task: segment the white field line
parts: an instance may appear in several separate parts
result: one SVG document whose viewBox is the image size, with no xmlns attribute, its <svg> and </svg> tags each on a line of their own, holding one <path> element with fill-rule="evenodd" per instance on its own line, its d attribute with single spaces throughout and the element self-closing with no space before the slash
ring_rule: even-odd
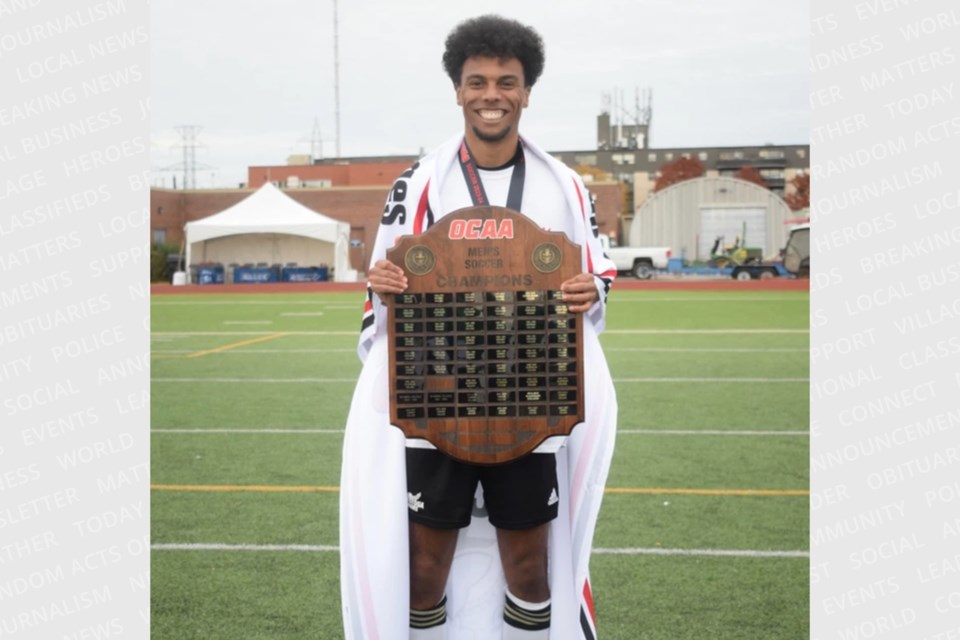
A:
<svg viewBox="0 0 960 640">
<path fill-rule="evenodd" d="M 152 332 L 152 336 L 159 336 L 163 337 L 167 336 L 182 337 L 207 336 L 247 336 L 272 335 L 275 331 L 172 331 L 170 332 Z M 285 331 L 285 336 L 350 336 L 356 338 L 360 333 L 355 330 L 350 331 Z"/>
<path fill-rule="evenodd" d="M 151 305 L 158 306 L 199 306 L 222 305 L 270 305 L 274 306 L 305 305 L 323 306 L 332 309 L 355 309 L 362 308 L 362 302 L 355 305 L 326 305 L 323 300 L 304 301 L 282 300 L 257 301 L 237 300 L 207 300 L 185 301 L 155 301 Z M 621 298 L 617 299 L 616 303 L 669 302 L 738 302 L 747 301 L 770 302 L 806 302 L 806 297 L 781 297 L 773 298 L 751 297 L 740 297 L 729 295 L 724 295 L 716 297 L 691 297 L 687 298 L 679 297 Z"/>
<path fill-rule="evenodd" d="M 721 335 L 725 334 L 736 335 L 775 334 L 809 334 L 809 329 L 665 329 L 630 329 L 614 330 L 606 329 L 603 335 L 611 334 L 620 335 L 646 334 L 653 335 L 673 335 L 702 334 Z M 154 331 L 152 336 L 202 336 L 265 335 L 273 332 L 241 331 Z M 356 337 L 360 334 L 355 330 L 349 331 L 292 331 L 284 332 L 289 336 L 351 336 Z"/>
<path fill-rule="evenodd" d="M 323 301 L 319 300 L 309 301 L 288 301 L 284 300 L 272 301 L 263 301 L 216 300 L 212 301 L 183 301 L 161 302 L 156 301 L 152 302 L 152 306 L 201 306 L 224 305 L 260 305 L 283 306 L 303 305 L 320 306 L 325 306 L 325 308 L 336 308 L 334 307 L 326 307 Z M 363 306 L 359 304 L 351 308 L 358 308 Z"/>
<path fill-rule="evenodd" d="M 667 335 L 674 334 L 678 335 L 697 334 L 713 334 L 717 335 L 728 334 L 736 335 L 743 334 L 749 335 L 768 334 L 808 334 L 810 329 L 744 329 L 730 328 L 728 329 L 624 329 L 616 330 L 606 329 L 602 335 L 613 334 L 617 335 L 650 334 L 658 334 Z"/>
<path fill-rule="evenodd" d="M 314 317 L 323 316 L 326 314 L 322 311 L 315 312 L 288 312 L 279 314 L 283 317 Z"/>
<path fill-rule="evenodd" d="M 802 436 L 806 437 L 810 435 L 809 431 L 792 430 L 788 431 L 756 430 L 738 430 L 734 431 L 718 430 L 662 430 L 640 429 L 624 429 L 616 431 L 617 435 L 670 435 L 693 436 L 705 435 L 716 436 Z"/>
<path fill-rule="evenodd" d="M 810 348 L 703 348 L 639 347 L 617 347 L 607 346 L 608 352 L 653 352 L 676 353 L 775 353 L 804 352 L 809 353 Z"/>
<path fill-rule="evenodd" d="M 610 351 L 623 352 L 653 352 L 676 353 L 797 353 L 801 352 L 809 353 L 809 349 L 803 348 L 716 348 L 653 348 L 631 347 L 611 347 Z M 329 349 L 232 349 L 220 353 L 227 354 L 267 354 L 290 353 L 356 353 L 356 348 L 331 348 Z M 153 353 L 191 353 L 196 350 L 153 350 Z M 170 340 L 157 339 L 158 342 L 165 342 Z"/>
<path fill-rule="evenodd" d="M 703 435 L 716 436 L 752 436 L 763 437 L 794 436 L 808 437 L 811 432 L 798 430 L 784 431 L 760 430 L 740 430 L 736 431 L 714 430 L 660 430 L 638 429 L 623 429 L 617 431 L 617 435 L 664 435 L 697 436 Z M 203 434 L 216 433 L 225 434 L 319 434 L 340 435 L 344 434 L 344 429 L 319 429 L 243 428 L 217 428 L 213 429 L 191 428 L 153 428 L 150 433 Z"/>
<path fill-rule="evenodd" d="M 784 297 L 772 298 L 724 296 L 722 297 L 697 297 L 685 298 L 681 297 L 637 298 L 633 297 L 627 298 L 616 298 L 615 304 L 624 303 L 667 302 L 715 302 L 719 303 L 760 302 L 797 302 L 808 303 L 808 297 Z M 614 290 L 616 286 L 614 283 Z"/>
<path fill-rule="evenodd" d="M 259 429 L 255 428 L 249 429 L 231 429 L 227 428 L 219 429 L 194 429 L 174 428 L 166 429 L 160 428 L 150 429 L 151 433 L 201 434 L 215 433 L 220 434 L 319 434 L 342 435 L 345 429 Z"/>
<path fill-rule="evenodd" d="M 613 383 L 808 383 L 810 378 L 802 377 L 795 378 L 614 378 Z"/>
<path fill-rule="evenodd" d="M 792 551 L 687 549 L 648 548 L 593 548 L 592 553 L 596 555 L 650 555 L 673 556 L 722 557 L 755 558 L 809 558 L 809 551 L 798 550 Z M 331 545 L 276 545 L 197 543 L 156 543 L 151 545 L 151 550 L 198 551 L 264 551 L 339 552 L 339 546 Z"/>
<path fill-rule="evenodd" d="M 151 382 L 162 383 L 228 383 L 232 384 L 237 383 L 283 383 L 287 384 L 304 383 L 308 384 L 319 383 L 356 383 L 357 377 L 345 378 L 212 378 L 152 378 Z"/>
<path fill-rule="evenodd" d="M 730 550 L 696 549 L 643 548 L 593 548 L 591 553 L 601 555 L 650 555 L 673 556 L 722 557 L 757 558 L 809 558 L 809 551 L 799 550 L 786 550 L 782 551 L 768 550 Z"/>
<path fill-rule="evenodd" d="M 306 354 L 317 353 L 349 353 L 356 354 L 356 348 L 331 348 L 329 349 L 235 349 L 219 352 L 214 355 L 240 354 L 245 355 L 273 354 L 286 353 Z M 151 353 L 158 354 L 173 354 L 194 353 L 196 349 L 166 350 L 153 349 Z"/>
<path fill-rule="evenodd" d="M 200 378 L 160 377 L 150 380 L 157 383 L 285 383 L 289 384 L 300 383 L 355 383 L 357 378 L 242 378 Z M 809 383 L 809 378 L 614 378 L 613 383 L 749 383 L 753 384 L 772 383 Z"/>
</svg>

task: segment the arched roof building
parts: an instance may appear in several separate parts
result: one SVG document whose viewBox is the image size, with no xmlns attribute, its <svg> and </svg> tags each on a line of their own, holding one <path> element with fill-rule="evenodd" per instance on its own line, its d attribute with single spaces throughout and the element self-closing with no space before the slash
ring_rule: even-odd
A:
<svg viewBox="0 0 960 640">
<path fill-rule="evenodd" d="M 689 260 L 708 259 L 716 239 L 721 236 L 723 245 L 732 245 L 737 237 L 743 237 L 742 246 L 759 249 L 764 257 L 775 256 L 787 240 L 787 220 L 793 216 L 790 209 L 778 195 L 751 182 L 725 177 L 703 177 L 680 182 L 652 195 L 637 209 L 629 231 L 629 246 L 670 246 L 675 256 Z"/>
</svg>

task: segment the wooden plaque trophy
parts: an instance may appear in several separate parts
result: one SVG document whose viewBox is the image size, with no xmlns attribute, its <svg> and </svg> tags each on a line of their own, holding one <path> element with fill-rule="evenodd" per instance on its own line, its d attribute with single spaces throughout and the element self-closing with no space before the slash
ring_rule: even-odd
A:
<svg viewBox="0 0 960 640">
<path fill-rule="evenodd" d="M 443 452 L 462 461 L 479 464 L 497 464 L 514 460 L 532 451 L 548 436 L 567 435 L 584 417 L 582 339 L 582 314 L 571 313 L 562 299 L 559 285 L 581 272 L 581 249 L 560 232 L 545 232 L 521 213 L 501 207 L 484 206 L 461 209 L 444 217 L 421 236 L 402 236 L 386 257 L 407 274 L 408 290 L 395 296 L 388 315 L 391 421 L 409 437 L 426 439 Z"/>
</svg>

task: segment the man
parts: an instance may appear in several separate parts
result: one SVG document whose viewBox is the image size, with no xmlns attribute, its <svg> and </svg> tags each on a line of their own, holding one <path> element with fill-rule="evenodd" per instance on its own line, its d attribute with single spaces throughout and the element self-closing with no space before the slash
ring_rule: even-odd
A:
<svg viewBox="0 0 960 640">
<path fill-rule="evenodd" d="M 616 396 L 597 337 L 604 324 L 606 295 L 616 271 L 599 246 L 588 193 L 577 175 L 519 134 L 520 117 L 543 67 L 543 44 L 534 30 L 511 20 L 487 15 L 460 23 L 447 39 L 443 62 L 464 115 L 464 132 L 419 161 L 396 182 L 387 201 L 368 273 L 368 292 L 359 350 L 364 366 L 352 404 L 345 437 L 341 492 L 341 582 L 347 638 L 480 639 L 595 638 L 595 632 L 587 559 L 612 450 L 616 417 Z M 502 465 L 479 467 L 454 461 L 419 439 L 408 440 L 389 424 L 386 307 L 408 284 L 402 268 L 383 258 L 399 236 L 420 234 L 445 214 L 470 205 L 498 205 L 520 211 L 546 230 L 563 232 L 582 249 L 582 273 L 562 284 L 563 298 L 573 312 L 583 314 L 586 422 L 575 427 L 569 438 L 549 438 L 532 454 Z"/>
</svg>

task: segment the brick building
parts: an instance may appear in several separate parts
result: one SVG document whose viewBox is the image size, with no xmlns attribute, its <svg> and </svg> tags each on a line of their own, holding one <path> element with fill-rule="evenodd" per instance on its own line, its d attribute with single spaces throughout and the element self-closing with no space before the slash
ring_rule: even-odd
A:
<svg viewBox="0 0 960 640">
<path fill-rule="evenodd" d="M 351 268 L 364 272 L 388 192 L 394 180 L 417 159 L 415 155 L 313 159 L 302 155 L 289 157 L 286 165 L 248 167 L 248 188 L 223 190 L 173 190 L 153 188 L 151 192 L 151 227 L 154 241 L 178 244 L 182 241 L 184 223 L 214 214 L 239 201 L 269 180 L 305 206 L 351 225 Z M 697 158 L 705 164 L 707 177 L 730 177 L 745 165 L 757 167 L 771 191 L 780 196 L 790 192 L 789 182 L 796 174 L 809 171 L 809 145 L 775 145 L 728 147 L 648 148 L 649 132 L 647 125 L 624 126 L 611 124 L 609 114 L 603 113 L 597 119 L 597 150 L 552 152 L 553 156 L 569 166 L 592 169 L 584 178 L 594 198 L 599 229 L 622 243 L 630 234 L 630 224 L 637 209 L 648 199 L 661 165 L 684 156 Z"/>
<path fill-rule="evenodd" d="M 284 193 L 300 203 L 327 216 L 349 223 L 351 228 L 350 266 L 361 273 L 365 272 L 385 202 L 393 180 L 411 163 L 406 163 L 401 169 L 390 176 L 388 183 L 374 186 L 334 186 L 326 188 L 307 187 L 283 188 Z M 217 213 L 249 196 L 256 189 L 190 190 L 176 190 L 152 188 L 150 198 L 150 221 L 153 243 L 163 242 L 178 245 L 183 241 L 185 224 Z M 623 199 L 621 184 L 613 182 L 599 182 L 588 185 L 595 199 L 601 233 L 617 229 L 618 218 Z M 366 168 L 367 175 L 374 174 L 374 169 Z M 353 175 L 364 175 L 358 171 Z"/>
</svg>

